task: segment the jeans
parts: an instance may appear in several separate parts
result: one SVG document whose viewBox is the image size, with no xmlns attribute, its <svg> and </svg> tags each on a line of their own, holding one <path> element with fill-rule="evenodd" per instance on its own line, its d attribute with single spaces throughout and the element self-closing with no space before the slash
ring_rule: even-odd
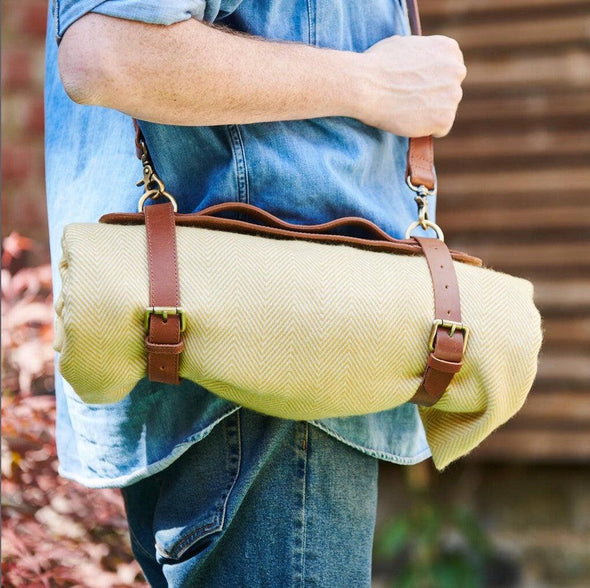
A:
<svg viewBox="0 0 590 588">
<path fill-rule="evenodd" d="M 134 553 L 151 585 L 155 587 L 276 588 L 315 586 L 324 588 L 369 587 L 371 583 L 371 554 L 376 513 L 378 461 L 340 442 L 309 423 L 281 420 L 241 409 L 220 422 L 204 440 L 193 445 L 167 469 L 123 489 Z"/>
</svg>

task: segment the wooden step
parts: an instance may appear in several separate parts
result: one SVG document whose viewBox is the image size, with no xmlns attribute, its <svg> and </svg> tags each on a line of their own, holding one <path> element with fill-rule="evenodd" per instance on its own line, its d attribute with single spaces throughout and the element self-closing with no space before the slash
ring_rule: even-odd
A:
<svg viewBox="0 0 590 588">
<path fill-rule="evenodd" d="M 457 170 L 452 170 L 453 174 L 447 171 L 443 173 L 439 170 L 438 218 L 442 219 L 444 215 L 451 214 L 462 207 L 466 207 L 472 210 L 492 208 L 496 209 L 504 207 L 508 210 L 520 209 L 532 206 L 549 208 L 555 205 L 557 201 L 563 206 L 577 206 L 581 201 L 585 201 L 590 193 L 588 189 L 579 190 L 559 189 L 547 189 L 542 185 L 538 185 L 536 190 L 512 192 L 509 186 L 497 191 L 478 191 L 474 194 L 467 191 L 453 192 L 446 189 L 446 177 L 458 175 Z M 508 172 L 496 169 L 494 174 L 503 174 Z"/>
<path fill-rule="evenodd" d="M 587 91 L 577 92 L 573 91 L 552 93 L 542 92 L 530 87 L 522 96 L 507 96 L 499 95 L 484 97 L 470 96 L 468 91 L 459 107 L 457 119 L 449 139 L 464 126 L 469 126 L 474 123 L 488 126 L 506 124 L 512 125 L 521 124 L 525 121 L 538 124 L 548 129 L 556 122 L 562 124 L 563 119 L 574 120 L 583 128 L 587 129 L 590 123 L 590 95 Z"/>
<path fill-rule="evenodd" d="M 582 277 L 570 280 L 552 280 L 547 278 L 542 280 L 535 280 L 535 300 L 538 306 L 546 311 L 553 314 L 578 312 L 581 316 L 590 312 L 590 275 L 587 277 Z"/>
<path fill-rule="evenodd" d="M 553 423 L 557 426 L 567 426 L 568 422 L 576 425 L 587 425 L 590 432 L 590 405 L 587 395 L 584 391 L 559 388 L 548 392 L 537 392 L 534 388 L 530 393 L 521 411 L 516 418 L 518 422 L 514 425 L 523 428 L 532 425 L 548 424 Z"/>
<path fill-rule="evenodd" d="M 456 235 L 460 233 L 486 232 L 514 230 L 527 230 L 572 229 L 587 228 L 590 233 L 590 201 L 579 206 L 567 206 L 541 207 L 531 206 L 527 199 L 523 198 L 519 200 L 520 208 L 493 207 L 493 202 L 488 202 L 488 207 L 473 209 L 466 207 L 456 208 L 441 205 L 442 210 L 438 215 L 438 222 L 444 230 Z"/>
<path fill-rule="evenodd" d="M 546 51 L 547 45 L 578 43 L 587 43 L 590 39 L 590 14 L 584 15 L 570 15 L 542 18 L 531 16 L 526 19 L 506 20 L 502 22 L 478 22 L 474 23 L 466 19 L 459 23 L 447 24 L 435 27 L 429 32 L 447 36 L 458 40 L 468 62 L 470 51 L 483 49 L 487 52 L 496 52 L 500 49 L 508 49 L 525 48 L 529 52 L 539 49 Z"/>
<path fill-rule="evenodd" d="M 555 169 L 532 169 L 514 170 L 498 172 L 445 174 L 439 178 L 439 194 L 444 194 L 445 202 L 451 202 L 455 196 L 460 199 L 468 195 L 470 199 L 483 198 L 493 198 L 495 194 L 508 193 L 515 195 L 530 195 L 531 204 L 535 203 L 534 194 L 540 189 L 554 193 L 554 197 L 557 203 L 561 194 L 567 191 L 577 196 L 578 199 L 587 198 L 590 193 L 590 166 L 568 168 L 562 167 Z"/>
<path fill-rule="evenodd" d="M 590 55 L 587 51 L 575 50 L 568 50 L 548 55 L 531 55 L 527 56 L 519 55 L 509 59 L 503 56 L 497 59 L 486 59 L 474 60 L 468 63 L 468 73 L 464 83 L 464 88 L 480 94 L 487 93 L 510 95 L 519 92 L 530 90 L 532 86 L 549 90 L 562 90 L 566 87 L 576 89 L 590 89 Z"/>
<path fill-rule="evenodd" d="M 548 381 L 574 384 L 578 387 L 582 386 L 587 387 L 587 394 L 590 395 L 590 361 L 587 351 L 573 352 L 560 352 L 553 350 L 542 353 L 537 377 L 539 381 Z"/>
<path fill-rule="evenodd" d="M 587 156 L 590 162 L 590 128 L 576 131 L 560 131 L 541 129 L 524 132 L 516 132 L 512 131 L 494 134 L 488 133 L 476 133 L 467 135 L 458 128 L 443 140 L 437 142 L 436 159 L 438 165 L 450 163 L 454 160 L 467 160 L 507 157 L 513 158 L 524 157 L 533 157 L 543 155 L 554 157 L 583 157 Z"/>
<path fill-rule="evenodd" d="M 577 272 L 590 271 L 590 247 L 588 242 L 557 242 L 525 243 L 483 242 L 479 240 L 469 243 L 463 238 L 456 237 L 451 244 L 453 248 L 463 249 L 474 255 L 482 258 L 487 266 L 502 271 L 524 276 L 523 271 L 540 273 L 555 270 L 571 269 Z"/>
<path fill-rule="evenodd" d="M 541 10 L 556 8 L 562 13 L 572 9 L 588 8 L 588 0 L 467 0 L 419 0 L 420 12 L 425 21 L 432 18 L 461 17 L 468 18 L 474 15 L 486 15 L 503 11 L 508 14 L 518 11 L 527 10 L 533 16 Z"/>
<path fill-rule="evenodd" d="M 545 348 L 548 349 L 556 347 L 563 350 L 568 347 L 573 347 L 577 351 L 581 351 L 586 350 L 588 354 L 588 362 L 590 365 L 590 316 L 577 316 L 566 318 L 545 318 L 543 324 L 545 344 Z M 590 378 L 589 380 L 589 392 L 590 390 Z"/>
<path fill-rule="evenodd" d="M 590 429 L 584 430 L 552 430 L 548 429 L 532 430 L 510 430 L 505 426 L 485 440 L 468 458 L 475 460 L 500 460 L 504 462 L 516 462 L 520 461 L 535 462 L 549 461 L 570 462 L 582 462 L 587 463 L 590 458 Z"/>
</svg>

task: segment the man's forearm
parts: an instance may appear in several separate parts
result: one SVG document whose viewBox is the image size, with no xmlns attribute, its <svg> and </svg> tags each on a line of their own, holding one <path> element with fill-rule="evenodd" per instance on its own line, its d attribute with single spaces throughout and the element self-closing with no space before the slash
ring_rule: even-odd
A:
<svg viewBox="0 0 590 588">
<path fill-rule="evenodd" d="M 239 124 L 333 116 L 348 116 L 384 130 L 406 136 L 445 135 L 451 127 L 461 95 L 460 85 L 465 75 L 461 52 L 455 42 L 445 37 L 389 37 L 362 53 L 319 48 L 297 43 L 275 42 L 230 32 L 191 19 L 171 26 L 151 25 L 88 13 L 67 30 L 60 46 L 59 65 L 64 87 L 72 99 L 83 104 L 98 105 L 116 109 L 141 119 L 164 124 L 187 125 Z"/>
<path fill-rule="evenodd" d="M 358 99 L 346 79 L 352 78 L 356 53 L 320 49 L 301 44 L 273 42 L 221 30 L 191 19 L 168 27 L 151 25 L 89 14 L 73 25 L 64 37 L 60 47 L 60 70 L 66 91 L 77 102 L 114 108 L 142 119 L 165 124 L 188 125 L 210 125 L 298 119 L 337 115 L 352 115 L 351 105 Z"/>
</svg>

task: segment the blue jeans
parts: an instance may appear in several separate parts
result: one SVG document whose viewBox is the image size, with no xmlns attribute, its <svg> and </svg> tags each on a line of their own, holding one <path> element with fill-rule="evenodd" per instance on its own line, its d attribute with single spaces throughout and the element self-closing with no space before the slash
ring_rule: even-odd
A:
<svg viewBox="0 0 590 588">
<path fill-rule="evenodd" d="M 378 461 L 340 442 L 309 423 L 280 420 L 241 409 L 220 422 L 205 439 L 193 445 L 168 468 L 122 490 L 125 499 L 134 553 L 151 585 L 155 587 L 270 588 L 313 586 L 324 588 L 369 587 L 371 583 L 371 554 L 376 513 Z"/>
</svg>

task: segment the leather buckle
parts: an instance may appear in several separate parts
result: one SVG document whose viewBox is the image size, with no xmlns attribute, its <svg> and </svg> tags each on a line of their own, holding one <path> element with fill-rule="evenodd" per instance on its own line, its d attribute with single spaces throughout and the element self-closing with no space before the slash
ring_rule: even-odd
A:
<svg viewBox="0 0 590 588">
<path fill-rule="evenodd" d="M 186 327 L 186 319 L 184 309 L 181 307 L 174 307 L 154 306 L 146 308 L 144 320 L 144 329 L 147 334 L 149 331 L 149 324 L 150 316 L 155 314 L 162 316 L 164 322 L 166 322 L 169 315 L 180 315 L 180 333 L 184 332 Z"/>
<path fill-rule="evenodd" d="M 463 323 L 444 319 L 435 319 L 432 324 L 432 328 L 428 343 L 429 351 L 434 352 L 434 343 L 438 329 L 441 328 L 446 328 L 450 329 L 449 337 L 453 337 L 457 330 L 461 331 L 464 335 L 463 348 L 463 353 L 465 351 L 470 332 L 469 327 Z"/>
</svg>

